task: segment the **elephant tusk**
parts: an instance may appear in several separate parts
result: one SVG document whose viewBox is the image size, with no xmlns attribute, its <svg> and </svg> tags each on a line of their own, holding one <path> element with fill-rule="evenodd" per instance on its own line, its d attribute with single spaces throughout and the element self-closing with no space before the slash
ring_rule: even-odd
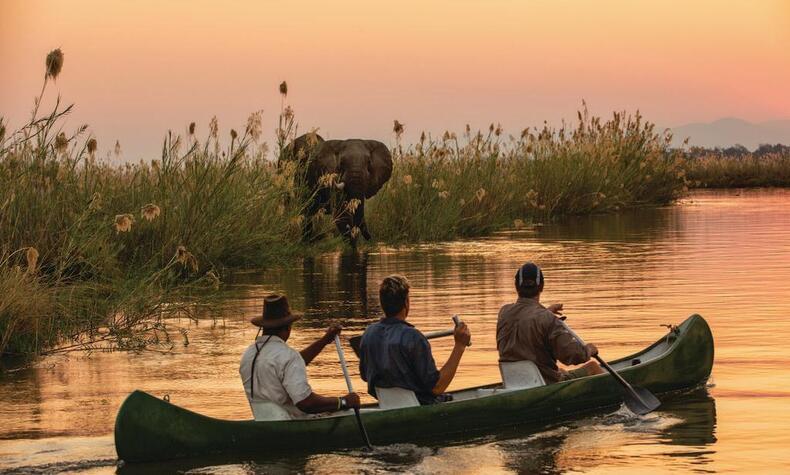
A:
<svg viewBox="0 0 790 475">
<path fill-rule="evenodd" d="M 343 182 L 337 182 L 336 185 L 337 189 L 342 190 L 344 189 L 345 185 L 345 183 Z"/>
</svg>

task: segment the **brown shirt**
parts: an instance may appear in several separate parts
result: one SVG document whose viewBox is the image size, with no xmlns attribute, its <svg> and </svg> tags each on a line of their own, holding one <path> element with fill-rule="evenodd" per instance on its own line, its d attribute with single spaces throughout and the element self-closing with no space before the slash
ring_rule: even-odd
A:
<svg viewBox="0 0 790 475">
<path fill-rule="evenodd" d="M 514 303 L 504 305 L 499 312 L 497 324 L 497 346 L 500 361 L 507 362 L 529 360 L 536 364 L 547 384 L 555 383 L 561 379 L 561 373 L 557 365 L 557 360 L 569 365 L 585 363 L 591 356 L 586 347 L 573 337 L 568 331 L 561 320 L 535 300 L 530 298 L 520 298 Z"/>
</svg>

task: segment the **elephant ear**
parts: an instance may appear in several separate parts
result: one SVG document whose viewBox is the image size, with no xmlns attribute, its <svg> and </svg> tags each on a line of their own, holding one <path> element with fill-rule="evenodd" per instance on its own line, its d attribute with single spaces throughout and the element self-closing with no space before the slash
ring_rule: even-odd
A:
<svg viewBox="0 0 790 475">
<path fill-rule="evenodd" d="M 317 150 L 308 162 L 307 175 L 308 182 L 311 186 L 315 186 L 319 181 L 323 175 L 335 173 L 339 173 L 340 159 L 339 153 L 342 147 L 342 141 L 336 140 L 328 140 L 320 143 Z"/>
<path fill-rule="evenodd" d="M 321 145 L 325 140 L 315 132 L 309 132 L 294 139 L 287 147 L 284 154 L 286 159 L 291 160 L 297 160 L 302 166 L 316 155 Z"/>
<path fill-rule="evenodd" d="M 369 173 L 368 187 L 365 191 L 365 198 L 372 198 L 384 185 L 390 178 L 392 173 L 393 165 L 391 154 L 386 145 L 381 142 L 373 140 L 366 140 L 365 142 L 370 152 L 370 157 L 368 165 Z"/>
</svg>

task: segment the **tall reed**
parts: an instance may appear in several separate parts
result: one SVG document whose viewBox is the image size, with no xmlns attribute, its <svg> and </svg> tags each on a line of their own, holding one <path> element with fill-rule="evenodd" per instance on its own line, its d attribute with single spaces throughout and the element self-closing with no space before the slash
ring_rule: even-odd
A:
<svg viewBox="0 0 790 475">
<path fill-rule="evenodd" d="M 184 135 L 168 133 L 158 160 L 115 166 L 96 158 L 98 144 L 83 125 L 70 135 L 62 130 L 64 119 L 73 108 L 57 101 L 52 111 L 39 116 L 39 106 L 50 80 L 55 79 L 63 64 L 63 55 L 52 52 L 48 58 L 44 84 L 27 124 L 9 133 L 0 116 L 0 353 L 38 353 L 53 347 L 140 348 L 157 341 L 167 316 L 183 314 L 210 298 L 223 272 L 232 268 L 265 266 L 306 252 L 300 241 L 304 193 L 296 184 L 294 167 L 278 167 L 266 157 L 266 145 L 257 143 L 261 135 L 261 113 L 253 113 L 242 133 L 230 130 L 230 145 L 223 145 L 216 119 L 211 122 L 207 138 L 197 139 L 193 123 Z M 288 140 L 295 131 L 292 114 L 281 119 L 281 139 Z"/>
<path fill-rule="evenodd" d="M 468 127 L 460 140 L 448 131 L 439 140 L 423 136 L 418 144 L 404 148 L 399 145 L 395 148 L 396 164 L 392 179 L 371 202 L 368 212 L 372 233 L 389 241 L 406 242 L 444 239 L 485 234 L 497 229 L 523 226 L 526 221 L 550 219 L 555 216 L 614 211 L 626 207 L 669 203 L 687 190 L 682 155 L 669 149 L 671 136 L 656 131 L 653 125 L 644 121 L 638 113 L 632 116 L 617 112 L 607 122 L 591 116 L 584 107 L 574 127 L 526 129 L 518 137 L 506 136 L 499 126 L 491 125 L 487 132 L 472 133 Z"/>
<path fill-rule="evenodd" d="M 711 153 L 701 156 L 687 158 L 685 166 L 689 178 L 696 187 L 719 188 L 748 187 L 790 187 L 790 153 L 773 153 L 762 156 L 749 154 L 741 156 L 730 157 L 715 153 Z"/>
</svg>

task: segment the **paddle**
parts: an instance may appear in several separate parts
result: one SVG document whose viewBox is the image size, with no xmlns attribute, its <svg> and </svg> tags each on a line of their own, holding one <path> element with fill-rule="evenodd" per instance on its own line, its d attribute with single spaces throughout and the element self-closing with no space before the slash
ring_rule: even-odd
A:
<svg viewBox="0 0 790 475">
<path fill-rule="evenodd" d="M 597 354 L 593 356 L 599 363 L 603 367 L 625 388 L 624 399 L 625 404 L 632 413 L 639 415 L 644 415 L 649 413 L 659 407 L 661 403 L 652 393 L 645 389 L 637 386 L 632 386 L 624 379 L 606 362 Z M 581 338 L 562 321 L 562 323 L 571 335 L 583 345 L 585 345 L 585 341 Z"/>
<path fill-rule="evenodd" d="M 353 393 L 354 391 L 353 386 L 348 371 L 347 365 L 342 347 L 340 341 L 339 336 L 335 334 L 335 344 L 343 373 L 349 393 Z M 354 411 L 358 426 L 368 449 L 373 449 L 366 430 L 362 421 L 359 408 L 354 408 Z"/>
</svg>

